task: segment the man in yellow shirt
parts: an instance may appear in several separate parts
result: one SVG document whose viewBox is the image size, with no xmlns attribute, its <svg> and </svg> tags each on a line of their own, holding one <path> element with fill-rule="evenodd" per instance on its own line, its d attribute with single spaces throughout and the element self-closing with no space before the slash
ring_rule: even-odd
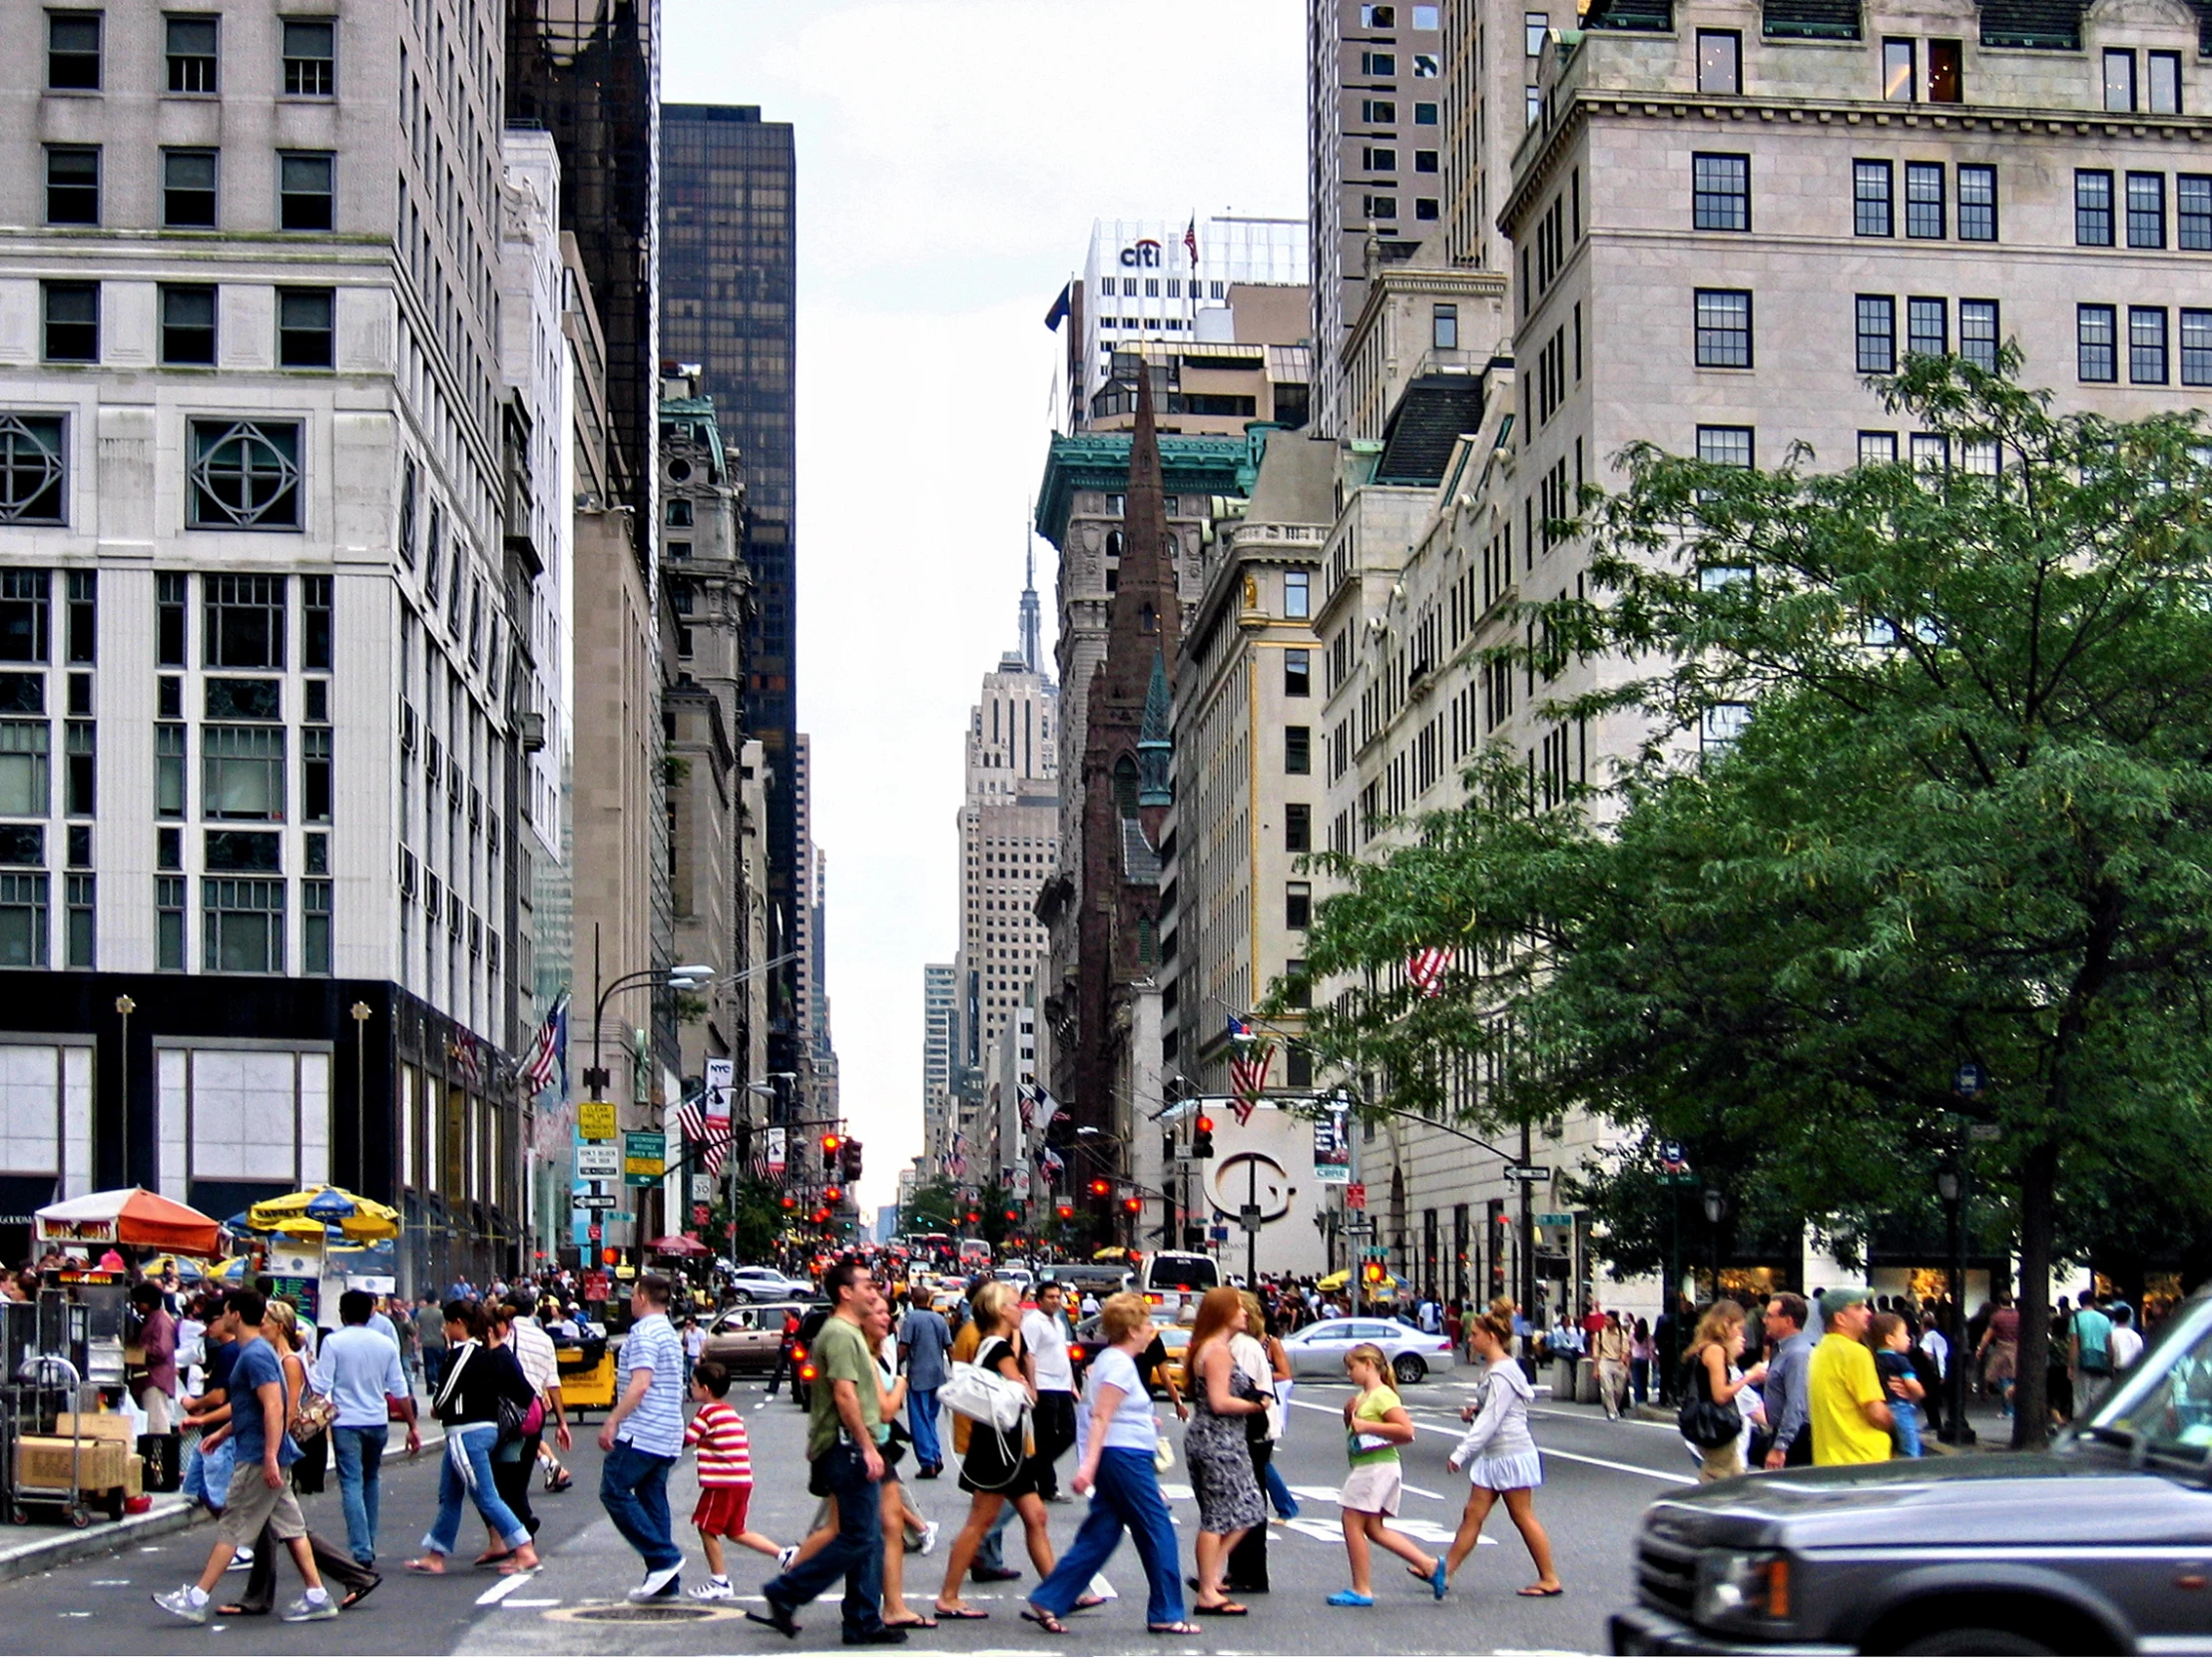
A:
<svg viewBox="0 0 2212 1659">
<path fill-rule="evenodd" d="M 1807 1385 L 1815 1464 L 1854 1464 L 1883 1461 L 1892 1457 L 1892 1416 L 1871 1349 L 1864 1340 L 1872 1317 L 1871 1294 L 1862 1288 L 1826 1290 L 1821 1297 L 1826 1333 L 1815 1348 L 1809 1364 Z"/>
</svg>

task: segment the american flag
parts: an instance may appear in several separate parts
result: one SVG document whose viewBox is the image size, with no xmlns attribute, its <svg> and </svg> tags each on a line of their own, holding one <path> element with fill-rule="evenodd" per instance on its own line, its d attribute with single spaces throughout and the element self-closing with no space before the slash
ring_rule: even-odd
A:
<svg viewBox="0 0 2212 1659">
<path fill-rule="evenodd" d="M 533 1095 L 543 1092 L 552 1082 L 557 1072 L 563 1069 L 569 994 L 565 989 L 557 998 L 540 1028 L 522 1067 L 522 1073 Z"/>
<path fill-rule="evenodd" d="M 1040 1172 L 1049 1183 L 1065 1170 L 1064 1160 L 1051 1145 L 1039 1145 L 1036 1154 L 1036 1161 Z"/>
<path fill-rule="evenodd" d="M 1431 946 L 1415 950 L 1406 959 L 1406 973 L 1409 980 L 1424 996 L 1432 998 L 1442 994 L 1443 980 L 1450 963 L 1450 952 L 1444 948 Z"/>
<path fill-rule="evenodd" d="M 1273 1043 L 1263 1043 L 1231 1060 L 1232 1109 L 1241 1127 L 1248 1123 L 1265 1088 L 1274 1050 Z"/>
<path fill-rule="evenodd" d="M 719 1176 L 731 1144 L 731 1136 L 726 1128 L 711 1129 L 698 1100 L 684 1102 L 679 1108 L 678 1117 L 686 1139 L 702 1149 L 696 1161 L 697 1170 L 712 1177 Z"/>
<path fill-rule="evenodd" d="M 1029 1127 L 1032 1134 L 1040 1139 L 1047 1133 L 1050 1125 L 1059 1112 L 1059 1104 L 1041 1082 L 1021 1085 L 1021 1092 L 1030 1104 Z"/>
</svg>

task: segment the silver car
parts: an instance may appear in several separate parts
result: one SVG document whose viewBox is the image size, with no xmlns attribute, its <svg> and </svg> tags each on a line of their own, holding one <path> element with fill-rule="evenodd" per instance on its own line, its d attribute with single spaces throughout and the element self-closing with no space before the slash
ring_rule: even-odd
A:
<svg viewBox="0 0 2212 1659">
<path fill-rule="evenodd" d="M 751 1266 L 739 1268 L 729 1279 L 730 1300 L 742 1304 L 812 1298 L 816 1292 L 812 1281 L 792 1278 L 770 1267 Z"/>
<path fill-rule="evenodd" d="M 1363 1344 L 1372 1344 L 1383 1352 L 1394 1380 L 1399 1384 L 1415 1383 L 1430 1374 L 1454 1371 L 1457 1360 L 1448 1336 L 1430 1335 L 1391 1321 L 1368 1318 L 1341 1318 L 1318 1322 L 1282 1339 L 1294 1378 L 1343 1378 L 1345 1355 Z"/>
</svg>

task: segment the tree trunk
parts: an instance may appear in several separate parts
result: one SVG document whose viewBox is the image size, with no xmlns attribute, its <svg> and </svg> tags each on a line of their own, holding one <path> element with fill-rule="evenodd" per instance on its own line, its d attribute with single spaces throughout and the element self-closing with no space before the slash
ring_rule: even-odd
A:
<svg viewBox="0 0 2212 1659">
<path fill-rule="evenodd" d="M 2045 1140 L 2028 1150 L 2021 1169 L 2020 1232 L 2020 1283 L 2017 1296 L 2020 1330 L 2014 1398 L 2013 1449 L 2043 1449 L 2049 1442 L 2049 1414 L 2046 1382 L 2050 1352 L 2050 1285 L 2055 1224 L 2054 1213 L 2058 1150 L 2055 1140 Z"/>
</svg>

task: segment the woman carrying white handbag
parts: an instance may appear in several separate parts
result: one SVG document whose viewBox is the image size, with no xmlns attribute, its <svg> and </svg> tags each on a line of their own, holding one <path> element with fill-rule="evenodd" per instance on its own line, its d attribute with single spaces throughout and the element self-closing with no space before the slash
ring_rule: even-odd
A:
<svg viewBox="0 0 2212 1659">
<path fill-rule="evenodd" d="M 1038 1494 L 1028 1440 L 1026 1402 L 1034 1397 L 1019 1367 L 1018 1302 L 1013 1286 L 995 1281 L 977 1291 L 972 1305 L 980 1337 L 973 1368 L 956 1367 L 939 1399 L 972 1422 L 958 1484 L 972 1495 L 970 1513 L 950 1549 L 943 1585 L 934 1605 L 938 1620 L 984 1620 L 989 1614 L 964 1602 L 959 1593 L 983 1537 L 1006 1500 L 1013 1501 L 1024 1527 L 1030 1557 L 1040 1577 L 1051 1573 L 1053 1562 L 1045 1507 Z"/>
</svg>

